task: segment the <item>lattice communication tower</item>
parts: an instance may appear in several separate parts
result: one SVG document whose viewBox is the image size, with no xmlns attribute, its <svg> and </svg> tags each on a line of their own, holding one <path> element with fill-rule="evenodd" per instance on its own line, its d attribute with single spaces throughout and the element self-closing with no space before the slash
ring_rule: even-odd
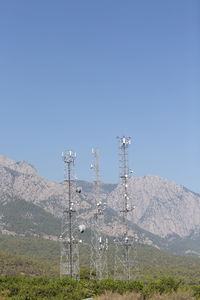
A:
<svg viewBox="0 0 200 300">
<path fill-rule="evenodd" d="M 93 158 L 93 163 L 89 167 L 95 171 L 95 211 L 93 217 L 91 221 L 91 241 L 90 264 L 90 277 L 91 279 L 95 277 L 101 280 L 108 276 L 107 261 L 108 239 L 103 235 L 104 215 L 105 205 L 102 201 L 100 194 L 100 190 L 99 167 L 99 152 L 98 148 L 92 148 Z"/>
<path fill-rule="evenodd" d="M 74 169 L 74 162 L 76 157 L 76 153 L 74 153 L 70 150 L 62 153 L 62 158 L 64 163 L 65 177 L 65 181 L 64 181 L 67 198 L 66 207 L 63 212 L 60 241 L 61 246 L 60 259 L 60 278 L 67 277 L 73 278 L 78 280 L 80 276 L 79 257 L 79 248 L 78 229 L 77 214 L 77 210 L 79 203 L 78 199 L 77 194 L 81 192 L 80 188 L 76 187 L 74 175 L 73 173 Z"/>
<path fill-rule="evenodd" d="M 115 244 L 115 253 L 114 276 L 115 280 L 123 280 L 128 281 L 136 279 L 138 272 L 138 268 L 136 247 L 135 242 L 136 238 L 135 234 L 130 232 L 128 226 L 128 214 L 136 207 L 130 207 L 130 200 L 128 192 L 128 180 L 132 172 L 129 168 L 128 163 L 128 149 L 131 144 L 131 138 L 123 136 L 122 138 L 118 137 L 119 143 L 119 160 L 121 188 L 120 199 L 120 214 L 122 222 L 122 227 L 120 231 L 114 240 Z"/>
</svg>

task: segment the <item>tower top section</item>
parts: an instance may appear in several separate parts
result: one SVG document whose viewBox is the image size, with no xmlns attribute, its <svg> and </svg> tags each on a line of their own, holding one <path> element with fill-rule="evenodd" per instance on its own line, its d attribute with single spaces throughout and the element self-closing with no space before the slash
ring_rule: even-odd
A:
<svg viewBox="0 0 200 300">
<path fill-rule="evenodd" d="M 92 165 L 91 163 L 90 168 L 95 170 L 95 177 L 96 183 L 99 183 L 100 182 L 99 169 L 99 149 L 97 148 L 92 148 L 93 160 Z"/>
<path fill-rule="evenodd" d="M 70 150 L 62 152 L 62 158 L 65 164 L 66 163 L 74 163 L 74 161 L 76 157 L 76 152 L 71 152 L 73 151 Z"/>
<path fill-rule="evenodd" d="M 128 148 L 129 145 L 131 145 L 131 137 L 127 137 L 123 136 L 124 137 L 117 137 L 119 141 L 120 145 L 120 147 L 124 147 Z"/>
<path fill-rule="evenodd" d="M 128 163 L 128 149 L 131 144 L 131 137 L 121 136 L 123 137 L 117 137 L 119 142 L 119 159 L 120 175 L 120 179 L 128 178 L 131 172 L 132 173 L 134 172 L 129 168 Z"/>
</svg>

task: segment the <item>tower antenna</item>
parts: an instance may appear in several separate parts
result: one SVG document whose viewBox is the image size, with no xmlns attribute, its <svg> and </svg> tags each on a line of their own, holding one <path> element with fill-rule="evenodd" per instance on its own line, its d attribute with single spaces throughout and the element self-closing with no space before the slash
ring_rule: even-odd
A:
<svg viewBox="0 0 200 300">
<path fill-rule="evenodd" d="M 66 206 L 63 212 L 60 241 L 61 242 L 60 263 L 60 277 L 68 277 L 76 279 L 79 279 L 80 275 L 79 258 L 79 247 L 78 232 L 77 213 L 78 199 L 76 195 L 77 191 L 73 174 L 73 170 L 75 163 L 76 154 L 70 150 L 62 153 L 62 157 L 64 164 L 64 177 L 65 175 L 64 185 L 66 192 L 67 197 L 67 201 Z"/>
<path fill-rule="evenodd" d="M 92 148 L 93 159 L 93 163 L 89 167 L 95 171 L 95 209 L 93 217 L 91 223 L 91 241 L 90 264 L 90 279 L 95 277 L 101 280 L 108 276 L 107 264 L 107 260 L 108 240 L 103 234 L 104 217 L 105 203 L 103 203 L 100 194 L 100 186 L 101 182 L 99 176 L 99 152 L 98 148 Z"/>
<path fill-rule="evenodd" d="M 130 200 L 128 192 L 128 180 L 130 175 L 133 171 L 129 169 L 128 162 L 128 149 L 131 144 L 131 138 L 123 136 L 122 138 L 118 137 L 119 145 L 119 161 L 120 173 L 121 189 L 122 193 L 120 195 L 120 210 L 119 212 L 122 218 L 122 231 L 117 236 L 114 241 L 115 243 L 115 255 L 114 276 L 115 280 L 122 280 L 129 281 L 136 278 L 137 263 L 137 259 L 135 243 L 135 234 L 130 234 L 128 226 L 128 214 L 136 207 L 130 208 Z"/>
</svg>

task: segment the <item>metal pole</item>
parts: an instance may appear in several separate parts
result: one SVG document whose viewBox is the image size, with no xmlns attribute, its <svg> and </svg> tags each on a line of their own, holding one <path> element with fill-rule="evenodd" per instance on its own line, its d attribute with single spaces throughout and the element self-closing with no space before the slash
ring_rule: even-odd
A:
<svg viewBox="0 0 200 300">
<path fill-rule="evenodd" d="M 60 263 L 60 277 L 67 276 L 67 277 L 79 279 L 80 275 L 79 258 L 79 249 L 78 228 L 77 211 L 77 207 L 78 203 L 76 195 L 77 189 L 76 191 L 75 181 L 72 181 L 72 166 L 74 166 L 74 161 L 76 157 L 76 153 L 74 153 L 70 150 L 62 153 L 62 157 L 64 162 L 65 177 L 65 181 L 67 185 L 68 190 L 66 194 L 68 199 L 66 200 L 67 204 L 63 211 L 62 223 L 60 240 L 61 244 Z"/>
<path fill-rule="evenodd" d="M 90 167 L 95 170 L 95 207 L 94 214 L 91 221 L 91 241 L 90 264 L 90 278 L 92 279 L 96 273 L 96 277 L 100 280 L 107 277 L 108 273 L 107 268 L 107 257 L 108 241 L 104 237 L 102 233 L 103 229 L 105 204 L 102 202 L 100 192 L 99 166 L 99 152 L 97 148 L 92 148 L 92 152 L 94 156 L 94 160 Z"/>
<path fill-rule="evenodd" d="M 128 222 L 128 214 L 135 208 L 129 208 L 128 183 L 128 181 L 130 170 L 128 167 L 128 148 L 131 143 L 130 137 L 123 136 L 122 138 L 118 138 L 119 140 L 119 155 L 120 169 L 121 189 L 122 193 L 120 199 L 120 205 L 121 207 L 119 212 L 122 217 L 122 229 L 120 233 L 115 238 L 115 257 L 114 276 L 116 280 L 122 280 L 130 281 L 133 277 L 133 269 L 136 269 L 136 264 L 137 264 L 136 260 L 131 259 L 131 256 L 133 256 L 134 246 L 134 238 L 133 233 L 129 233 Z"/>
<path fill-rule="evenodd" d="M 70 167 L 71 161 L 68 161 L 68 198 L 69 202 L 68 200 L 69 216 L 69 235 L 70 251 L 70 276 L 72 279 L 73 275 L 73 262 L 72 249 L 73 251 L 72 246 L 72 219 L 71 202 L 71 178 L 70 174 L 71 168 Z"/>
</svg>

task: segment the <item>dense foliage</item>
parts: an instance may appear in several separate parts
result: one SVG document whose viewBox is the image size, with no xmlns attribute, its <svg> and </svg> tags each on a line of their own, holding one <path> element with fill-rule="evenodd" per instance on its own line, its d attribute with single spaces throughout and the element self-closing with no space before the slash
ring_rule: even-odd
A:
<svg viewBox="0 0 200 300">
<path fill-rule="evenodd" d="M 1 299 L 19 299 L 23 300 L 42 299 L 56 299 L 79 300 L 104 294 L 108 291 L 115 293 L 122 294 L 134 292 L 141 295 L 143 299 L 150 299 L 155 294 L 169 294 L 177 292 L 180 287 L 181 282 L 173 278 L 169 277 L 162 278 L 157 281 L 152 281 L 145 285 L 138 281 L 125 282 L 121 281 L 117 282 L 111 279 L 107 279 L 102 281 L 83 279 L 79 281 L 68 279 L 60 279 L 52 280 L 42 277 L 31 278 L 21 277 L 0 277 L 0 295 Z M 194 296 L 199 300 L 200 294 L 200 286 L 191 289 Z"/>
<path fill-rule="evenodd" d="M 66 279 L 56 279 L 59 275 L 59 243 L 38 238 L 15 237 L 0 235 L 0 249 L 5 251 L 0 253 L 0 272 L 2 276 L 0 278 L 0 299 L 22 299 L 54 299 L 81 300 L 85 298 L 98 296 L 108 292 L 121 294 L 134 292 L 142 297 L 141 299 L 153 299 L 154 295 L 164 295 L 167 293 L 174 293 L 178 296 L 176 292 L 182 290 L 183 296 L 170 298 L 159 298 L 160 296 L 154 299 L 192 299 L 187 297 L 187 292 L 196 297 L 196 299 L 200 299 L 200 263 L 199 259 L 170 255 L 148 246 L 138 246 L 138 256 L 140 267 L 140 274 L 139 281 L 132 281 L 128 283 L 122 281 L 118 282 L 111 279 L 104 280 L 100 282 L 96 280 L 89 280 L 89 272 L 88 268 L 89 260 L 88 249 L 87 245 L 83 245 L 81 249 L 81 280 L 77 281 Z M 109 271 L 112 275 L 113 255 L 113 248 L 109 253 Z"/>
</svg>

